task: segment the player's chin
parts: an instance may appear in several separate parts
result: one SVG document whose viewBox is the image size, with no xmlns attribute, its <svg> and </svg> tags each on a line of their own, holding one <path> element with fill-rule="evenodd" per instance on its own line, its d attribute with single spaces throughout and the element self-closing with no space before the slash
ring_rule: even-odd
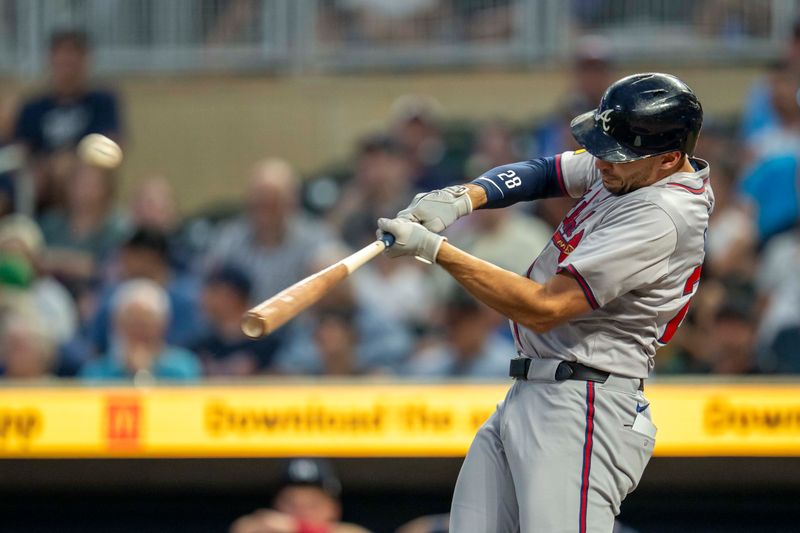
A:
<svg viewBox="0 0 800 533">
<path fill-rule="evenodd" d="M 611 194 L 618 195 L 622 193 L 623 189 L 622 183 L 616 180 L 608 179 L 604 177 L 602 180 L 604 186 Z"/>
</svg>

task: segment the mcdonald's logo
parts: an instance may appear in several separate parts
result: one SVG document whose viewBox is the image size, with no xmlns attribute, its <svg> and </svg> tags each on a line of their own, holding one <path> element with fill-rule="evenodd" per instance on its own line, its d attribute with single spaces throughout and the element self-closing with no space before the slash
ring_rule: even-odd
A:
<svg viewBox="0 0 800 533">
<path fill-rule="evenodd" d="M 107 405 L 107 437 L 109 449 L 118 450 L 129 450 L 139 448 L 141 441 L 142 419 L 142 410 L 139 397 L 134 396 L 126 397 L 109 397 Z"/>
</svg>

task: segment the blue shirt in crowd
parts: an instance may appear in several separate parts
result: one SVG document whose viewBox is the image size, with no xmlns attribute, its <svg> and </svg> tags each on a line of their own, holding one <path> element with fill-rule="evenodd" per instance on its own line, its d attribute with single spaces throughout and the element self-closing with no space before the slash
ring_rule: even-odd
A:
<svg viewBox="0 0 800 533">
<path fill-rule="evenodd" d="M 191 352 L 183 348 L 166 345 L 155 361 L 150 371 L 154 378 L 172 380 L 195 380 L 200 378 L 202 373 L 201 367 L 195 355 Z M 123 364 L 121 355 L 116 354 L 113 350 L 99 359 L 89 361 L 80 369 L 79 376 L 87 380 L 119 380 L 130 379 L 134 376 Z"/>
<path fill-rule="evenodd" d="M 188 346 L 204 332 L 206 327 L 205 320 L 199 306 L 200 283 L 190 276 L 174 276 L 165 288 L 170 302 L 171 315 L 165 335 L 167 342 L 181 346 Z M 112 310 L 113 298 L 117 285 L 103 291 L 100 296 L 98 310 L 90 325 L 89 338 L 100 353 L 107 350 L 110 344 L 112 332 Z"/>
<path fill-rule="evenodd" d="M 800 215 L 799 203 L 800 187 L 798 187 L 798 157 L 794 155 L 782 155 L 761 161 L 755 166 L 745 176 L 741 183 L 741 192 L 754 203 L 757 228 L 760 243 L 763 243 L 776 234 L 791 228 L 796 224 Z"/>
<path fill-rule="evenodd" d="M 19 114 L 15 128 L 15 138 L 27 144 L 32 154 L 50 153 L 58 150 L 74 148 L 83 137 L 90 133 L 100 133 L 118 139 L 121 129 L 119 108 L 116 96 L 112 92 L 96 90 L 88 92 L 73 101 L 63 101 L 50 94 L 33 99 L 24 104 Z"/>
</svg>

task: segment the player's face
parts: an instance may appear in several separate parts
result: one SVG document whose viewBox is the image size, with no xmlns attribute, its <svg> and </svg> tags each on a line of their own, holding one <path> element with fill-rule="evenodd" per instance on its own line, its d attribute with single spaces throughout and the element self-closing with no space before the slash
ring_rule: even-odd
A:
<svg viewBox="0 0 800 533">
<path fill-rule="evenodd" d="M 596 168 L 600 171 L 605 188 L 614 195 L 622 195 L 642 187 L 658 181 L 658 173 L 661 162 L 660 157 L 649 157 L 640 160 L 623 163 L 612 163 L 598 159 L 594 160 Z"/>
</svg>

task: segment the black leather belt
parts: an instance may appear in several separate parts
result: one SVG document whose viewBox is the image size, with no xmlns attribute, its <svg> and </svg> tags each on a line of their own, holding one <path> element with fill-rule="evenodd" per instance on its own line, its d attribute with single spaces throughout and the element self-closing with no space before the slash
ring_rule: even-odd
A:
<svg viewBox="0 0 800 533">
<path fill-rule="evenodd" d="M 560 382 L 568 379 L 604 383 L 611 373 L 592 368 L 576 362 L 563 361 L 558 366 L 555 373 L 555 379 Z M 510 360 L 509 376 L 518 379 L 527 379 L 529 369 L 533 359 L 526 357 L 519 357 Z"/>
<path fill-rule="evenodd" d="M 573 380 L 588 381 L 600 383 L 605 383 L 611 373 L 593 368 L 576 362 L 562 361 L 558 366 L 555 373 L 555 377 L 556 381 Z M 511 358 L 509 372 L 511 378 L 526 380 L 532 359 L 527 357 Z M 644 390 L 644 380 L 640 379 L 639 388 L 640 392 Z"/>
</svg>

